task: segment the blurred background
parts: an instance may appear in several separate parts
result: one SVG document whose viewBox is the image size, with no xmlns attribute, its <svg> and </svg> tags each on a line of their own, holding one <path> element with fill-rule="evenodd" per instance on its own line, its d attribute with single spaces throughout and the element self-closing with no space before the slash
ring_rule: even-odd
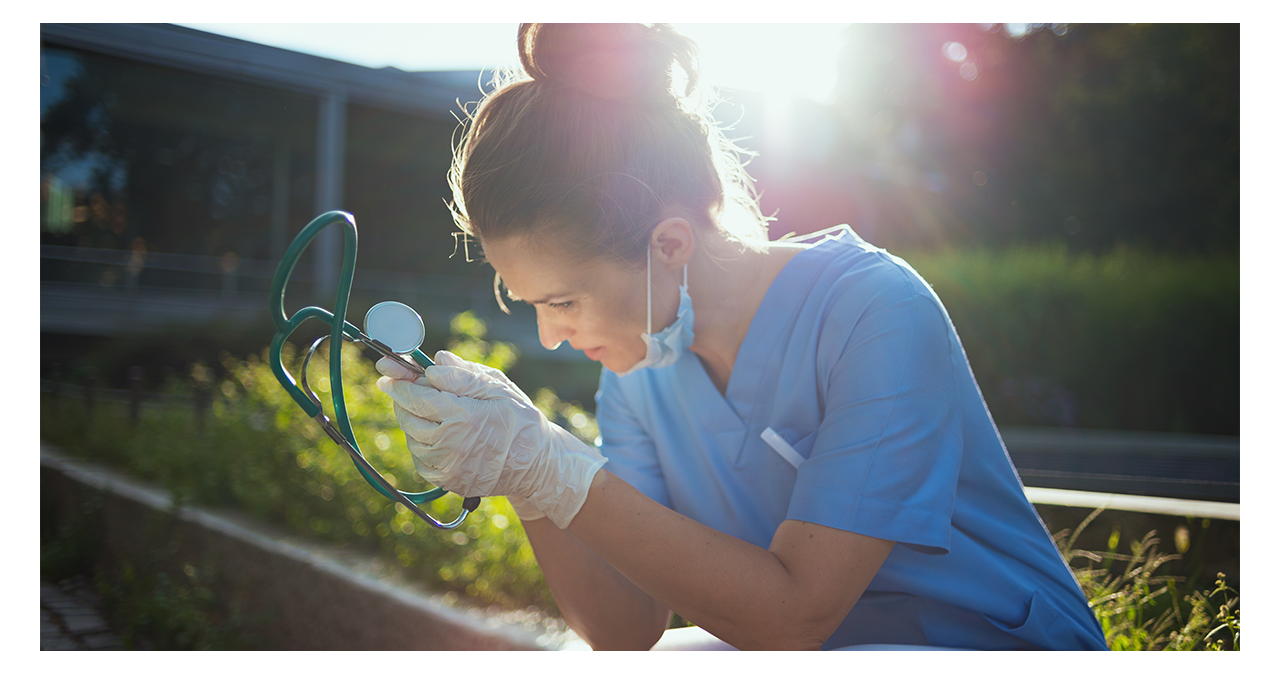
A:
<svg viewBox="0 0 1280 675">
<path fill-rule="evenodd" d="M 710 26 L 678 25 L 702 44 L 705 78 L 720 89 L 718 116 L 756 157 L 749 164 L 775 237 L 848 223 L 867 240 L 906 258 L 933 283 L 952 313 L 998 423 L 1238 434 L 1239 30 L 1235 25 L 1082 25 L 1046 24 Z M 579 353 L 541 350 L 528 311 L 505 318 L 492 300 L 490 271 L 455 254 L 445 177 L 461 104 L 476 101 L 493 67 L 510 66 L 514 26 L 209 26 L 265 40 L 355 60 L 364 34 L 369 67 L 173 25 L 46 26 L 41 49 L 41 361 L 66 371 L 96 359 L 104 381 L 123 386 L 127 366 L 145 366 L 148 386 L 199 357 L 213 362 L 218 351 L 255 352 L 272 334 L 263 311 L 270 275 L 291 238 L 315 215 L 334 208 L 352 212 L 362 228 L 352 313 L 384 298 L 409 302 L 437 328 L 467 309 L 490 322 L 491 336 L 517 346 L 531 378 L 540 362 L 554 362 L 568 396 L 589 402 L 597 372 Z M 332 237 L 308 253 L 289 290 L 290 305 L 330 304 L 340 244 Z"/>
<path fill-rule="evenodd" d="M 521 304 L 505 316 L 493 298 L 492 271 L 456 248 L 446 175 L 463 108 L 479 99 L 495 68 L 514 66 L 515 24 L 456 25 L 42 24 L 40 54 L 40 283 L 42 438 L 75 452 L 102 457 L 197 501 L 235 506 L 327 540 L 372 547 L 407 571 L 429 556 L 427 582 L 486 603 L 553 608 L 521 537 L 503 502 L 476 516 L 479 529 L 433 538 L 387 502 L 374 504 L 344 457 L 283 397 L 261 358 L 274 333 L 266 301 L 276 264 L 295 235 L 316 215 L 336 208 L 353 213 L 360 228 L 359 253 L 348 319 L 357 323 L 375 302 L 397 299 L 418 309 L 428 325 L 424 352 L 446 347 L 506 369 L 552 418 L 591 441 L 598 365 L 566 347 L 550 353 L 539 346 L 533 312 Z M 905 259 L 932 284 L 950 313 L 987 401 L 1026 485 L 1238 502 L 1240 405 L 1240 30 L 1237 24 L 676 25 L 702 48 L 703 77 L 720 98 L 715 114 L 744 148 L 774 238 L 848 224 L 865 239 Z M 289 313 L 309 304 L 332 309 L 342 246 L 333 227 L 303 257 L 285 296 Z M 349 384 L 362 444 L 406 481 L 416 481 L 387 407 Z M 196 445 L 179 450 L 158 428 L 170 423 Z M 373 370 L 355 354 L 352 379 L 370 378 Z M 482 555 L 455 547 L 478 538 L 490 542 Z M 293 338 L 300 346 L 326 331 L 318 326 Z M 73 546 L 53 557 L 75 568 Z M 192 419 L 175 423 L 166 400 Z"/>
</svg>

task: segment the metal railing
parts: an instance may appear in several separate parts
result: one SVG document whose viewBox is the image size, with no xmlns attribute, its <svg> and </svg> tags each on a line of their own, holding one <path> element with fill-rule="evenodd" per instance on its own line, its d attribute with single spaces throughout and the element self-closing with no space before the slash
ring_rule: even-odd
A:
<svg viewBox="0 0 1280 675">
<path fill-rule="evenodd" d="M 220 257 L 143 251 L 133 251 L 50 245 L 40 245 L 42 259 L 90 263 L 123 268 L 130 278 L 136 279 L 144 270 L 160 270 L 195 275 L 213 275 L 221 278 L 224 293 L 235 294 L 239 279 L 272 280 L 279 261 L 242 259 L 229 255 Z M 402 291 L 408 288 L 425 295 L 449 297 L 478 295 L 487 298 L 492 298 L 492 285 L 485 281 L 458 276 L 357 269 L 352 285 L 353 289 L 372 291 Z M 290 286 L 310 286 L 313 275 L 312 265 L 300 262 L 295 268 Z"/>
<path fill-rule="evenodd" d="M 1158 497 L 1238 503 L 1240 499 L 1239 438 L 1203 435 L 1080 429 L 1055 429 L 1006 427 L 1000 430 L 1008 452 L 1025 485 L 1039 488 L 1079 490 L 1110 494 L 1137 494 Z"/>
<path fill-rule="evenodd" d="M 41 332 L 110 336 L 130 335 L 174 324 L 198 324 L 213 320 L 244 321 L 266 320 L 269 287 L 279 261 L 240 259 L 230 255 L 221 257 L 47 245 L 41 245 L 41 260 L 62 263 L 82 263 L 103 268 L 87 271 L 43 270 L 41 285 Z M 445 325 L 458 313 L 470 310 L 490 323 L 491 338 L 514 343 L 526 353 L 540 353 L 535 324 L 526 317 L 516 320 L 498 311 L 491 281 L 458 276 L 385 271 L 357 268 L 352 285 L 353 301 L 362 298 L 370 302 L 395 299 L 415 307 L 429 324 Z M 301 261 L 294 270 L 286 298 L 290 306 L 332 306 L 333 297 L 321 294 L 313 281 L 312 265 Z M 102 276 L 109 269 L 116 283 L 106 284 L 83 280 Z M 555 360 L 575 357 L 563 350 L 543 356 Z M 163 284 L 150 279 L 148 272 L 162 272 Z"/>
</svg>

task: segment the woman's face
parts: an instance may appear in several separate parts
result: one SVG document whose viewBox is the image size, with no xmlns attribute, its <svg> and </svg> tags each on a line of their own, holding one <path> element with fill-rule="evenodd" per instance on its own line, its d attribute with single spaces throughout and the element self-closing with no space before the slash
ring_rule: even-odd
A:
<svg viewBox="0 0 1280 675">
<path fill-rule="evenodd" d="M 582 263 L 571 262 L 541 247 L 529 246 L 523 236 L 484 243 L 485 257 L 501 277 L 511 299 L 535 306 L 540 340 L 544 347 L 552 349 L 564 341 L 612 371 L 624 372 L 645 357 L 647 347 L 639 335 L 647 331 L 646 294 L 646 273 L 643 267 L 637 272 L 613 260 L 597 259 Z M 660 269 L 654 264 L 653 322 L 654 333 L 674 322 L 678 301 L 678 282 L 664 283 L 659 279 Z"/>
</svg>

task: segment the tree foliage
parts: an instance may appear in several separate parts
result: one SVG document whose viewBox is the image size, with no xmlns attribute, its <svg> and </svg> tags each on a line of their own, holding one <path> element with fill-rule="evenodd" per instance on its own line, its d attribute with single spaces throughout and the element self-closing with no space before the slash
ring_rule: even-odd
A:
<svg viewBox="0 0 1280 675">
<path fill-rule="evenodd" d="M 811 231 L 846 221 L 873 243 L 892 248 L 980 243 L 990 245 L 1060 241 L 1077 250 L 1102 251 L 1121 243 L 1169 251 L 1235 252 L 1239 244 L 1239 25 L 1030 25 L 1016 38 L 998 25 L 857 25 L 850 27 L 832 102 L 794 108 L 790 135 L 781 139 L 756 111 L 766 107 L 746 93 L 728 96 L 744 106 L 739 132 L 761 156 L 752 164 L 768 212 L 776 212 L 778 233 Z"/>
</svg>

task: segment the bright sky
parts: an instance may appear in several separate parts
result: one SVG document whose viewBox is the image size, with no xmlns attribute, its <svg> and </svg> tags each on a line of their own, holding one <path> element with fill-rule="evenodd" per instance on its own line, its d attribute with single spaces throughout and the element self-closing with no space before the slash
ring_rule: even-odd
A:
<svg viewBox="0 0 1280 675">
<path fill-rule="evenodd" d="M 518 24 L 220 24 L 188 23 L 183 26 L 375 68 L 393 66 L 407 71 L 464 70 L 518 65 L 514 44 Z M 676 29 L 699 43 L 703 77 L 707 83 L 727 88 L 775 92 L 807 97 L 825 103 L 835 82 L 835 65 L 846 24 L 675 24 Z"/>
</svg>

